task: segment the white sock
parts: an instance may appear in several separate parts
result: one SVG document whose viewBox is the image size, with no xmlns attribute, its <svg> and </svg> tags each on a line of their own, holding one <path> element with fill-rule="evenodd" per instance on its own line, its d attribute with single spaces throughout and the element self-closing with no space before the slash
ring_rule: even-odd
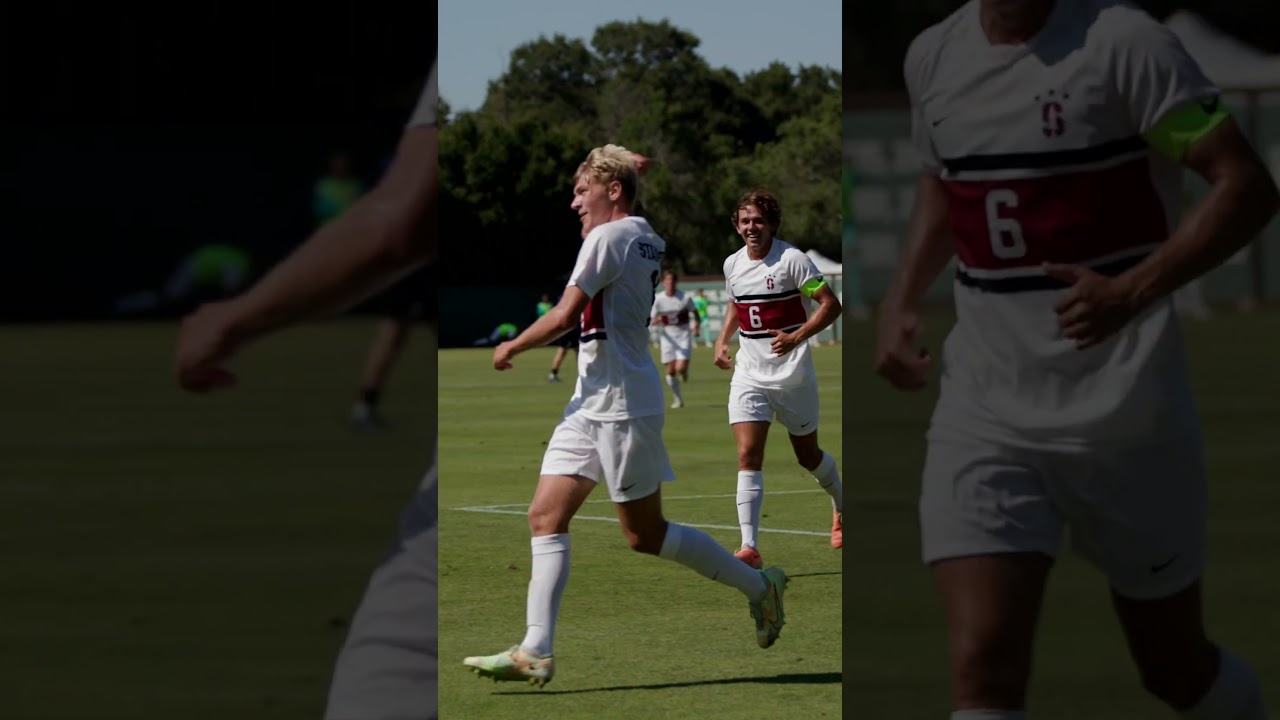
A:
<svg viewBox="0 0 1280 720">
<path fill-rule="evenodd" d="M 553 651 L 553 639 L 558 612 L 569 574 L 570 535 L 566 533 L 531 538 L 532 567 L 527 600 L 527 633 L 521 645 L 526 651 L 539 656 L 551 655 Z"/>
<path fill-rule="evenodd" d="M 744 563 L 706 534 L 699 530 L 668 521 L 666 534 L 659 554 L 661 558 L 672 560 L 691 568 L 707 578 L 738 589 L 750 600 L 757 600 L 763 597 L 768 590 L 768 583 L 762 573 Z"/>
<path fill-rule="evenodd" d="M 823 457 L 818 467 L 811 472 L 819 484 L 832 498 L 833 509 L 837 512 L 842 512 L 842 486 L 836 462 L 831 455 L 823 451 Z"/>
<path fill-rule="evenodd" d="M 737 510 L 742 538 L 742 544 L 757 547 L 762 504 L 763 471 L 745 471 L 739 470 L 737 481 Z"/>
<path fill-rule="evenodd" d="M 1181 715 L 1186 720 L 1268 720 L 1258 678 L 1246 663 L 1226 650 L 1219 647 L 1220 657 L 1220 668 L 1216 680 L 1203 698 L 1192 708 Z"/>
<path fill-rule="evenodd" d="M 680 384 L 677 376 L 668 374 L 667 377 L 667 383 L 671 390 L 675 399 L 682 402 L 682 397 L 680 391 Z"/>
<path fill-rule="evenodd" d="M 953 711 L 950 716 L 950 720 L 1026 720 L 1027 716 L 1026 712 L 1021 710 L 1003 710 L 976 709 L 972 710 L 963 710 Z"/>
</svg>

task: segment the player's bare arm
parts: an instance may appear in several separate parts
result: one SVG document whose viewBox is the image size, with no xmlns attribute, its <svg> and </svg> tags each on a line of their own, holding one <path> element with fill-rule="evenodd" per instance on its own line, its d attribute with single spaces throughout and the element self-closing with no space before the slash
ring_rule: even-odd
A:
<svg viewBox="0 0 1280 720">
<path fill-rule="evenodd" d="M 220 367 L 242 344 L 294 323 L 344 310 L 385 288 L 436 256 L 438 129 L 431 124 L 411 128 L 404 133 L 390 168 L 382 180 L 349 210 L 319 230 L 245 294 L 226 301 L 206 305 L 183 322 L 176 360 L 179 382 L 188 390 L 201 391 L 229 383 L 231 376 Z"/>
<path fill-rule="evenodd" d="M 732 367 L 733 360 L 729 348 L 730 340 L 734 333 L 738 332 L 740 326 L 735 303 L 730 302 L 726 305 L 722 322 L 722 329 L 715 343 L 714 356 L 714 362 L 717 367 L 728 370 Z"/>
<path fill-rule="evenodd" d="M 1114 333 L 1147 306 L 1220 265 L 1253 240 L 1278 211 L 1280 196 L 1267 168 L 1231 118 L 1225 116 L 1213 128 L 1183 149 L 1171 148 L 1185 165 L 1201 175 L 1211 185 L 1208 194 L 1193 208 L 1169 239 L 1139 265 L 1112 279 L 1082 268 L 1071 266 L 1050 266 L 1050 274 L 1074 285 L 1057 306 L 1062 333 L 1082 348 L 1092 347 Z M 1198 106 L 1187 111 L 1195 114 L 1204 113 Z"/>
<path fill-rule="evenodd" d="M 568 286 L 559 303 L 513 340 L 502 343 L 494 349 L 494 365 L 496 369 L 503 370 L 512 368 L 510 361 L 517 355 L 530 349 L 542 347 L 564 335 L 576 326 L 590 298 L 578 286 Z"/>
<path fill-rule="evenodd" d="M 946 267 L 953 254 L 948 222 L 947 198 L 940 177 L 926 172 L 918 181 L 903 254 L 879 314 L 877 347 L 875 357 L 875 370 L 899 389 L 912 390 L 924 387 L 931 362 L 926 352 L 916 345 L 921 328 L 919 310 L 928 290 Z"/>
<path fill-rule="evenodd" d="M 801 327 L 787 334 L 776 330 L 769 331 L 774 337 L 770 346 L 776 355 L 780 357 L 827 328 L 840 316 L 842 309 L 839 300 L 828 284 L 823 283 L 811 296 L 818 304 L 818 308 Z"/>
</svg>

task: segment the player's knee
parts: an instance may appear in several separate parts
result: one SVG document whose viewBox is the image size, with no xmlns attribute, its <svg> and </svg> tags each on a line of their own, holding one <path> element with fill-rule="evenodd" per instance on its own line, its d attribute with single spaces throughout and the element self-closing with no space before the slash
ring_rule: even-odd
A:
<svg viewBox="0 0 1280 720">
<path fill-rule="evenodd" d="M 997 643 L 975 640 L 960 643 L 952 650 L 952 672 L 955 698 L 972 706 L 1007 707 L 1020 707 L 1024 701 L 1030 672 L 1029 658 Z"/>
<path fill-rule="evenodd" d="M 738 454 L 739 470 L 756 471 L 761 470 L 763 461 L 763 447 L 748 446 L 738 448 Z"/>
<path fill-rule="evenodd" d="M 543 503 L 535 503 L 530 506 L 528 513 L 528 520 L 531 533 L 536 536 L 567 533 L 570 516 L 562 510 Z"/>
</svg>

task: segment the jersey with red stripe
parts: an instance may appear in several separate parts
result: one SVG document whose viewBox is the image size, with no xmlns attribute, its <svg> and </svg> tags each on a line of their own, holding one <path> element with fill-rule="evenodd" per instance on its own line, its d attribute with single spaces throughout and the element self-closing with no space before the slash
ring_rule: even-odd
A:
<svg viewBox="0 0 1280 720">
<path fill-rule="evenodd" d="M 578 356 L 578 377 L 574 394 L 565 409 L 565 415 L 579 414 L 596 421 L 615 421 L 664 414 L 665 408 L 661 378 L 649 350 L 648 324 L 665 244 L 645 219 L 632 216 L 604 224 L 592 230 L 584 241 L 568 285 L 579 287 L 590 299 L 582 314 Z"/>
<path fill-rule="evenodd" d="M 817 381 L 809 345 L 806 341 L 780 357 L 772 351 L 773 331 L 790 332 L 802 326 L 808 319 L 808 300 L 800 290 L 805 284 L 822 277 L 810 257 L 788 243 L 775 237 L 766 256 L 759 260 L 751 259 L 745 246 L 725 260 L 723 269 L 726 280 L 726 289 L 739 323 L 739 350 L 735 358 L 735 369 L 732 382 L 767 389 L 779 389 Z"/>
<path fill-rule="evenodd" d="M 1148 434 L 1164 422 L 1186 417 L 1190 394 L 1167 391 L 1169 383 L 1186 385 L 1186 368 L 1171 300 L 1160 301 L 1109 340 L 1084 351 L 1062 336 L 1054 308 L 1067 286 L 1045 275 L 1043 262 L 1082 265 L 1106 275 L 1119 274 L 1143 260 L 1169 238 L 1178 216 L 1183 168 L 1151 148 L 1143 138 L 1170 112 L 1192 103 L 1215 103 L 1218 92 L 1171 32 L 1140 9 L 1117 0 L 1058 0 L 1042 30 L 1025 45 L 991 45 L 980 23 L 980 2 L 972 0 L 948 18 L 919 35 L 910 46 L 903 68 L 912 108 L 912 140 L 928 171 L 938 174 L 945 188 L 956 263 L 954 294 L 958 320 L 945 345 L 943 384 L 968 399 L 941 402 L 939 420 L 954 409 L 952 420 L 966 428 L 985 427 L 1000 438 L 1073 445 Z"/>
<path fill-rule="evenodd" d="M 652 315 L 660 329 L 661 336 L 672 343 L 683 346 L 688 345 L 691 339 L 691 319 L 695 316 L 696 310 L 692 302 L 692 297 L 677 289 L 674 295 L 667 295 L 665 290 L 660 290 L 654 300 Z"/>
</svg>

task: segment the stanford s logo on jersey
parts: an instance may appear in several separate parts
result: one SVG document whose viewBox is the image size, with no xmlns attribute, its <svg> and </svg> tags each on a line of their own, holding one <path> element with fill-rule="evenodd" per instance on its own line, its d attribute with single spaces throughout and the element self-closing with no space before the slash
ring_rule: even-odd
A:
<svg viewBox="0 0 1280 720">
<path fill-rule="evenodd" d="M 774 289 L 775 283 L 773 276 L 767 276 L 766 281 L 766 288 L 770 290 Z"/>
<path fill-rule="evenodd" d="M 1065 133 L 1064 109 L 1054 90 L 1049 90 L 1043 98 L 1039 95 L 1035 96 L 1035 101 L 1039 104 L 1042 124 L 1042 131 L 1045 137 L 1059 137 Z M 1065 93 L 1060 96 L 1061 100 L 1069 99 L 1069 95 Z"/>
</svg>

